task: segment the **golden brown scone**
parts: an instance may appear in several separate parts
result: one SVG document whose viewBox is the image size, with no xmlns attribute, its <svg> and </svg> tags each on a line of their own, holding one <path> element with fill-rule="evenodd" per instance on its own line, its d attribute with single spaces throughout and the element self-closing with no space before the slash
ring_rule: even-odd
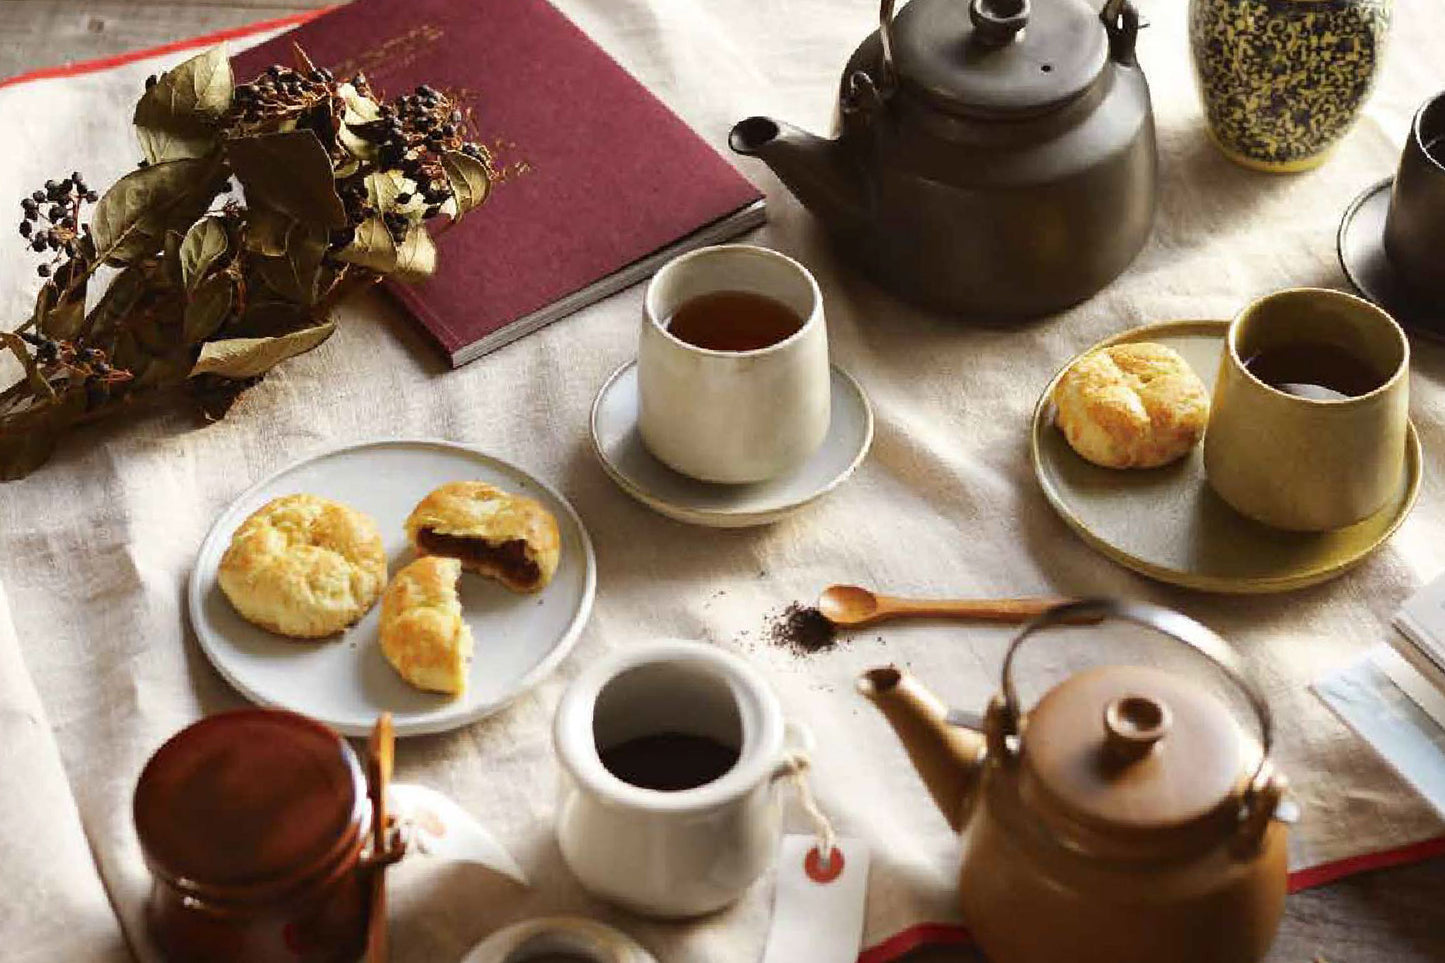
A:
<svg viewBox="0 0 1445 963">
<path fill-rule="evenodd" d="M 429 556 L 417 559 L 398 572 L 383 595 L 380 622 L 380 643 L 385 657 L 407 682 L 421 689 L 457 695 L 465 690 L 473 643 L 469 627 L 463 619 L 455 585 L 461 573 L 461 562 L 452 558 Z"/>
<path fill-rule="evenodd" d="M 459 559 L 465 569 L 496 580 L 515 592 L 536 592 L 548 584 L 556 570 L 560 551 L 560 538 L 556 520 L 540 503 L 524 496 L 511 494 L 479 481 L 459 481 L 440 486 L 419 503 L 406 521 L 407 534 L 419 554 L 446 556 Z"/>
<path fill-rule="evenodd" d="M 1088 461 L 1109 468 L 1152 468 L 1174 461 L 1188 452 L 1202 437 L 1209 415 L 1209 398 L 1203 383 L 1180 355 L 1167 346 L 1144 342 L 1118 345 L 1094 351 L 1075 362 L 1058 383 L 1053 398 L 1057 408 L 1056 423 L 1073 449 Z"/>
<path fill-rule="evenodd" d="M 387 561 L 380 534 L 373 519 L 340 503 L 314 495 L 298 494 L 276 498 L 249 516 L 235 532 L 217 570 L 220 587 L 237 611 L 247 620 L 270 631 L 295 638 L 319 638 L 339 632 L 362 617 L 376 601 L 387 581 Z"/>
</svg>

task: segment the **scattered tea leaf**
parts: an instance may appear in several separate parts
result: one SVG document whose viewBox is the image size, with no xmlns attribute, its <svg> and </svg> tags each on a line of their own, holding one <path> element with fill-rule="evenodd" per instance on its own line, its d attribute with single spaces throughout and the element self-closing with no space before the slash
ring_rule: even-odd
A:
<svg viewBox="0 0 1445 963">
<path fill-rule="evenodd" d="M 191 377 L 208 373 L 235 379 L 248 378 L 263 374 L 281 362 L 314 349 L 326 340 L 335 330 L 335 322 L 328 322 L 311 328 L 274 338 L 239 338 L 208 342 L 204 346 L 190 373 Z"/>
<path fill-rule="evenodd" d="M 346 224 L 346 213 L 335 187 L 330 157 L 313 132 L 306 130 L 293 130 L 228 140 L 226 144 L 226 156 L 245 191 L 248 202 L 273 209 L 295 219 L 329 228 L 339 228 Z"/>
<path fill-rule="evenodd" d="M 183 284 L 188 292 L 195 292 L 215 261 L 226 254 L 229 244 L 229 237 L 223 222 L 219 217 L 206 217 L 194 223 L 186 233 L 179 252 Z"/>
<path fill-rule="evenodd" d="M 234 295 L 232 279 L 224 273 L 214 274 L 202 281 L 195 291 L 185 309 L 183 336 L 186 345 L 194 345 L 211 337 L 219 330 L 231 311 Z"/>
<path fill-rule="evenodd" d="M 448 151 L 442 154 L 441 162 L 456 201 L 456 220 L 460 220 L 465 214 L 479 206 L 487 199 L 491 188 L 491 176 L 485 164 L 476 158 L 459 151 Z"/>
</svg>

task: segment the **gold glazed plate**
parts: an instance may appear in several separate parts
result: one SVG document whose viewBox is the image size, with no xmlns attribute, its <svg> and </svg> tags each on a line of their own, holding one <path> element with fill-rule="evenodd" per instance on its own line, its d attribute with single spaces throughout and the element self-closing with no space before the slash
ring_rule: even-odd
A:
<svg viewBox="0 0 1445 963">
<path fill-rule="evenodd" d="M 1294 533 L 1269 528 L 1237 513 L 1212 492 L 1205 478 L 1201 444 L 1182 460 L 1154 470 L 1113 470 L 1091 464 L 1074 452 L 1054 423 L 1053 391 L 1067 365 L 1052 377 L 1034 412 L 1030 447 L 1038 481 L 1052 507 L 1086 542 L 1116 562 L 1157 580 L 1190 588 L 1225 593 L 1265 593 L 1292 590 L 1331 579 L 1359 563 L 1384 544 L 1404 520 L 1416 501 L 1421 481 L 1421 446 L 1412 423 L 1409 427 L 1404 466 L 1398 491 L 1378 513 L 1352 526 L 1327 533 Z M 1212 392 L 1229 322 L 1216 320 L 1163 322 L 1126 331 L 1088 349 L 1149 340 L 1178 350 Z"/>
</svg>

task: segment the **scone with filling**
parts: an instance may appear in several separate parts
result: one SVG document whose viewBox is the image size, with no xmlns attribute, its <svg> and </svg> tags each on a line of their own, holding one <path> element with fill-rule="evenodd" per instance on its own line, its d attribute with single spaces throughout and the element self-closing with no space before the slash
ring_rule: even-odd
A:
<svg viewBox="0 0 1445 963">
<path fill-rule="evenodd" d="M 498 581 L 515 592 L 536 592 L 548 584 L 556 570 L 561 546 L 556 520 L 540 503 L 528 497 L 512 494 L 477 480 L 448 483 L 430 493 L 417 505 L 406 522 L 407 534 L 419 554 L 444 556 L 458 559 L 464 569 Z"/>
<path fill-rule="evenodd" d="M 1145 342 L 1116 345 L 1091 352 L 1074 363 L 1060 380 L 1052 396 L 1057 409 L 1056 422 L 1072 448 L 1088 461 L 1108 468 L 1150 468 L 1164 465 L 1185 455 L 1201 439 L 1208 420 L 1209 396 L 1201 380 L 1177 352 L 1166 346 Z"/>
<path fill-rule="evenodd" d="M 379 635 L 382 651 L 389 662 L 408 683 L 421 689 L 457 695 L 465 690 L 473 643 L 469 627 L 463 619 L 455 584 L 461 573 L 461 562 L 452 558 L 429 556 L 417 559 L 399 571 L 386 590 L 382 600 Z"/>
<path fill-rule="evenodd" d="M 224 594 L 245 619 L 272 632 L 296 638 L 319 638 L 338 633 L 362 617 L 374 604 L 387 582 L 387 561 L 381 536 L 373 519 L 339 502 L 308 494 L 295 494 L 274 499 L 249 516 L 236 531 L 218 566 L 218 582 Z"/>
</svg>

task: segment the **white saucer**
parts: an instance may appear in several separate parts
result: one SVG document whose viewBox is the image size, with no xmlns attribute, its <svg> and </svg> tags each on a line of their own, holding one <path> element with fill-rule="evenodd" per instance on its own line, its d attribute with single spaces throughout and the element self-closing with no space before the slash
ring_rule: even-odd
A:
<svg viewBox="0 0 1445 963">
<path fill-rule="evenodd" d="M 474 947 L 460 963 L 522 963 L 528 961 L 575 959 L 589 963 L 656 963 L 655 957 L 625 934 L 597 921 L 574 917 L 550 917 L 519 922 L 495 933 Z"/>
<path fill-rule="evenodd" d="M 499 710 L 552 671 L 569 652 L 589 616 L 595 591 L 596 565 L 590 540 L 574 510 L 557 492 L 522 469 L 474 449 L 444 441 L 400 440 L 359 444 L 329 451 L 289 466 L 244 492 L 221 514 L 203 542 L 190 578 L 188 596 L 190 619 L 203 651 L 227 681 L 253 702 L 303 713 L 353 737 L 367 734 L 381 712 L 391 711 L 398 736 L 438 732 L 465 725 Z M 562 554 L 552 582 L 537 595 L 517 595 L 481 577 L 464 573 L 458 586 L 465 615 L 476 643 L 466 692 L 456 698 L 420 691 L 405 683 L 381 654 L 378 639 L 379 602 L 362 620 L 341 635 L 316 641 L 294 640 L 269 633 L 240 618 L 215 581 L 217 565 L 235 530 L 250 513 L 276 496 L 304 492 L 335 499 L 370 515 L 380 527 L 392 575 L 414 558 L 402 526 L 406 518 L 424 495 L 445 482 L 476 479 L 537 499 L 558 519 Z"/>
<path fill-rule="evenodd" d="M 835 365 L 832 369 L 830 429 L 821 447 L 803 466 L 779 478 L 754 484 L 732 485 L 703 482 L 679 474 L 656 459 L 644 446 L 637 426 L 638 406 L 637 366 L 635 360 L 618 369 L 601 388 L 592 408 L 591 431 L 594 449 L 607 474 L 628 494 L 665 516 L 691 524 L 722 528 L 746 527 L 774 522 L 830 492 L 852 474 L 869 451 L 875 426 L 872 410 L 864 391 L 852 377 Z"/>
</svg>

